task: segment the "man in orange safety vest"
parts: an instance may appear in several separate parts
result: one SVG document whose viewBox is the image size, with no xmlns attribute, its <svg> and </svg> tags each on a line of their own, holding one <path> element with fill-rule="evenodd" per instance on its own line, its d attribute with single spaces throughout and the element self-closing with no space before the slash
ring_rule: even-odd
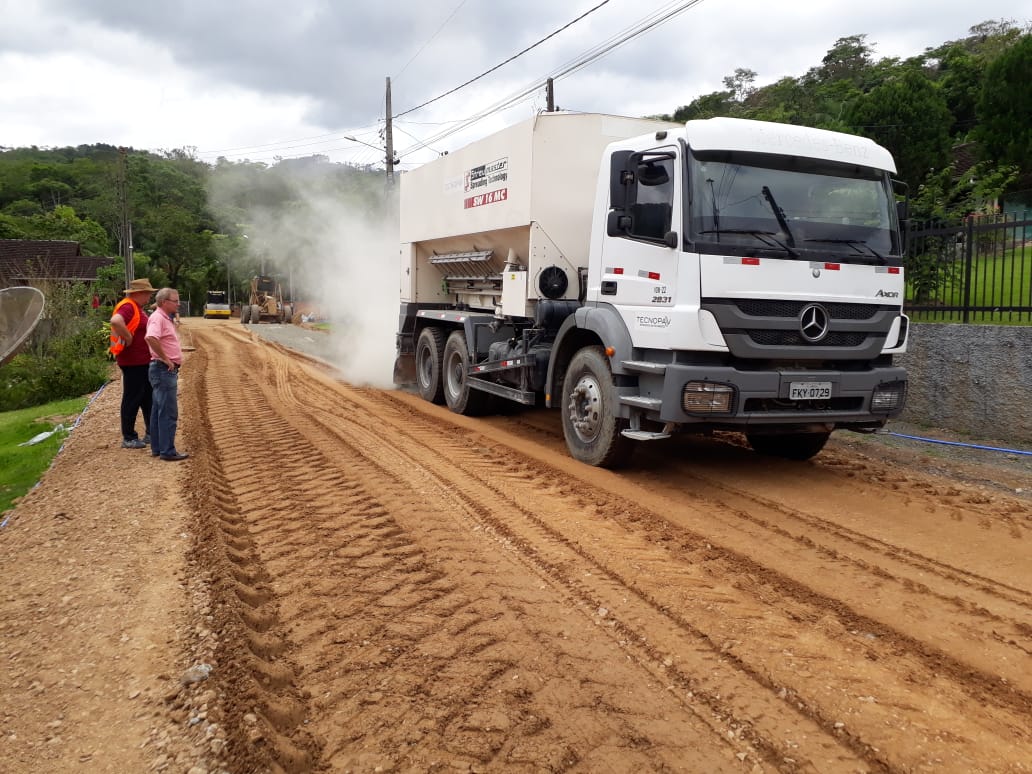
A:
<svg viewBox="0 0 1032 774">
<path fill-rule="evenodd" d="M 150 443 L 150 417 L 152 409 L 152 390 L 148 376 L 150 352 L 144 337 L 149 317 L 143 309 L 155 291 L 147 278 L 133 280 L 125 291 L 125 298 L 116 305 L 111 320 L 111 345 L 108 350 L 113 354 L 122 374 L 123 393 L 120 410 L 122 441 L 122 448 L 145 449 Z M 142 411 L 146 433 L 142 440 L 135 428 L 137 413 Z"/>
</svg>

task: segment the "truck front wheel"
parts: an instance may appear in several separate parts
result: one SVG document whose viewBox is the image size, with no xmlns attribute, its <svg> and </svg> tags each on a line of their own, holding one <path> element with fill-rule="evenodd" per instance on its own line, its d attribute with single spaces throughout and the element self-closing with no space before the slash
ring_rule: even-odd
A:
<svg viewBox="0 0 1032 774">
<path fill-rule="evenodd" d="M 456 330 L 450 334 L 446 343 L 443 356 L 443 387 L 445 400 L 450 410 L 459 414 L 472 416 L 484 413 L 488 402 L 489 394 L 471 388 L 466 379 L 469 366 L 469 356 L 464 332 Z"/>
<path fill-rule="evenodd" d="M 444 388 L 442 376 L 442 369 L 443 353 L 445 341 L 444 332 L 436 327 L 426 327 L 420 334 L 417 341 L 415 354 L 416 368 L 416 378 L 419 394 L 426 400 L 436 404 L 444 404 Z"/>
<path fill-rule="evenodd" d="M 811 458 L 820 452 L 830 436 L 829 432 L 810 433 L 762 434 L 747 433 L 746 437 L 753 449 L 758 453 L 768 456 L 776 456 L 792 460 L 803 461 Z"/>
<path fill-rule="evenodd" d="M 240 318 L 242 324 L 248 324 L 250 320 L 250 305 L 242 305 Z"/>
<path fill-rule="evenodd" d="M 601 346 L 592 346 L 579 350 L 571 360 L 564 380 L 564 404 L 562 410 L 563 430 L 568 449 L 574 458 L 591 465 L 603 467 L 618 467 L 627 461 L 633 447 L 631 441 L 620 434 L 627 426 L 627 421 L 616 416 L 616 394 L 611 369 Z"/>
</svg>

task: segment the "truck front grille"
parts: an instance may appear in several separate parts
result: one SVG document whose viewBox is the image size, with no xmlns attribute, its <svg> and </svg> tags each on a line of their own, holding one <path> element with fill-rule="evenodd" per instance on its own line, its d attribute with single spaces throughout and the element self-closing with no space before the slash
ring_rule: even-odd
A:
<svg viewBox="0 0 1032 774">
<path fill-rule="evenodd" d="M 798 331 L 761 329 L 743 331 L 752 341 L 761 346 L 795 346 L 799 347 L 812 346 L 804 340 Z M 862 345 L 866 339 L 866 334 L 854 332 L 832 332 L 821 342 L 821 346 L 836 347 L 854 347 Z"/>
<path fill-rule="evenodd" d="M 744 314 L 757 317 L 798 318 L 803 308 L 810 302 L 778 300 L 737 300 L 732 302 Z M 851 320 L 864 320 L 871 319 L 882 308 L 876 305 L 843 303 L 826 303 L 822 304 L 828 311 L 832 319 Z"/>
</svg>

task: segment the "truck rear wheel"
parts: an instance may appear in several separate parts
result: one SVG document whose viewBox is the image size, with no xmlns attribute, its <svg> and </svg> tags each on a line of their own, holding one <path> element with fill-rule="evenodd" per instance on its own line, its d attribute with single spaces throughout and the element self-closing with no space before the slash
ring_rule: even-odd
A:
<svg viewBox="0 0 1032 774">
<path fill-rule="evenodd" d="M 747 433 L 746 437 L 753 449 L 758 453 L 768 456 L 775 456 L 798 461 L 803 461 L 811 458 L 821 451 L 830 436 L 830 432 L 810 433 L 762 434 Z"/>
<path fill-rule="evenodd" d="M 240 320 L 242 324 L 247 324 L 250 319 L 250 306 L 245 304 L 241 306 Z"/>
<path fill-rule="evenodd" d="M 416 368 L 416 380 L 419 393 L 425 400 L 438 404 L 444 403 L 443 366 L 443 353 L 445 342 L 444 332 L 440 328 L 434 327 L 426 327 L 420 334 L 417 341 L 415 354 Z"/>
<path fill-rule="evenodd" d="M 459 414 L 472 416 L 484 413 L 488 403 L 488 393 L 473 389 L 469 385 L 466 378 L 469 366 L 469 356 L 464 331 L 456 330 L 449 335 L 444 349 L 442 369 L 444 398 L 450 410 Z"/>
<path fill-rule="evenodd" d="M 616 393 L 611 369 L 601 346 L 592 346 L 580 350 L 573 357 L 567 370 L 564 383 L 564 404 L 562 408 L 563 431 L 569 451 L 574 458 L 591 465 L 603 467 L 618 467 L 627 462 L 633 447 L 631 441 L 620 434 L 627 426 L 627 421 L 615 415 Z"/>
</svg>

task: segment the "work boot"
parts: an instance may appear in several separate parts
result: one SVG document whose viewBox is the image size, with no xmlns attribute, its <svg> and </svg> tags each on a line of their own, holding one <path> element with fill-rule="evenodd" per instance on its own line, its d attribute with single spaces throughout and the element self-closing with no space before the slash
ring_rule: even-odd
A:
<svg viewBox="0 0 1032 774">
<path fill-rule="evenodd" d="M 122 448 L 139 449 L 147 447 L 149 445 L 146 442 L 137 438 L 138 439 L 130 439 L 122 441 Z"/>
</svg>

